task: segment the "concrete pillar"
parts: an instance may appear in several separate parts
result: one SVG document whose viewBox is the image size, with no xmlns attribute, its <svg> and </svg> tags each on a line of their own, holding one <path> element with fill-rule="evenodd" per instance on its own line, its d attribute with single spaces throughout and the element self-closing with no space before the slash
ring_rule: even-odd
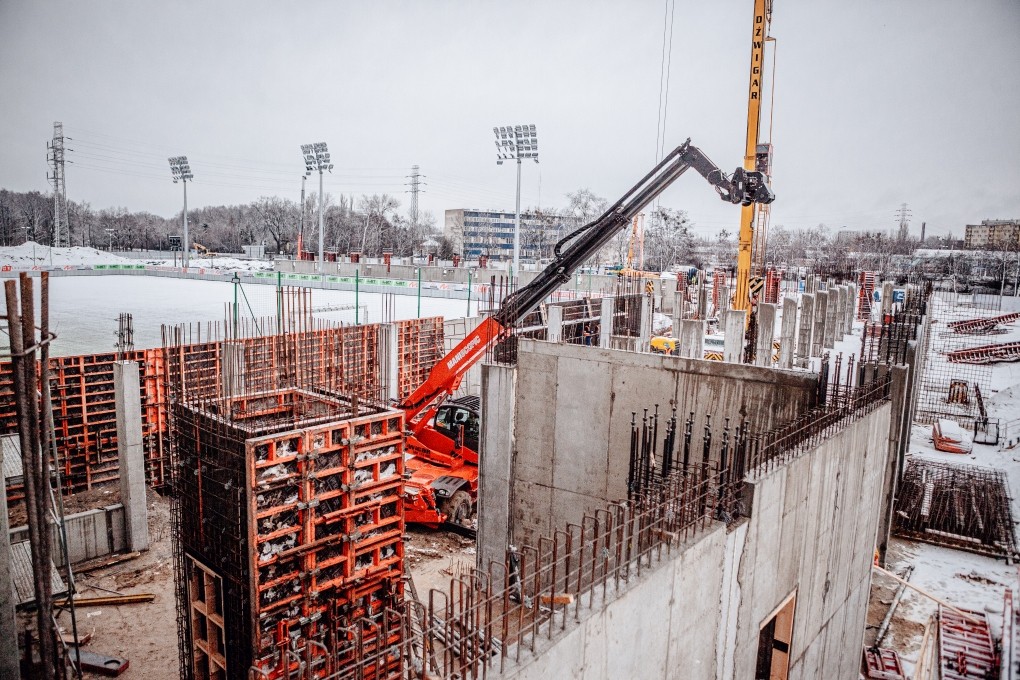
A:
<svg viewBox="0 0 1020 680">
<path fill-rule="evenodd" d="M 145 475 L 145 462 L 143 445 L 140 397 L 139 370 L 137 362 L 123 361 L 113 363 L 114 378 L 121 502 L 124 508 L 127 551 L 146 550 L 149 545 Z"/>
<path fill-rule="evenodd" d="M 848 317 L 848 329 L 852 330 L 854 321 L 856 320 L 856 313 L 858 297 L 858 290 L 856 284 L 849 284 L 848 289 L 849 301 L 847 313 Z"/>
<path fill-rule="evenodd" d="M 547 309 L 547 341 L 554 343 L 561 343 L 563 339 L 563 307 L 556 305 L 550 305 Z"/>
<path fill-rule="evenodd" d="M 697 304 L 698 302 L 698 319 L 707 319 L 708 315 L 710 295 L 709 297 L 710 289 L 704 272 L 701 273 L 701 283 L 699 286 Z"/>
<path fill-rule="evenodd" d="M 703 320 L 682 320 L 680 323 L 679 346 L 678 351 L 680 356 L 690 358 L 696 358 L 701 359 L 704 355 L 704 340 L 707 322 Z"/>
<path fill-rule="evenodd" d="M 797 300 L 793 297 L 786 297 L 783 301 L 783 312 L 781 322 L 779 362 L 779 368 L 789 369 L 793 367 L 794 354 L 796 343 L 797 319 Z"/>
<path fill-rule="evenodd" d="M 670 335 L 675 338 L 679 338 L 682 318 L 682 301 L 678 293 L 674 293 L 674 304 L 671 319 L 671 331 Z"/>
<path fill-rule="evenodd" d="M 510 540 L 511 523 L 510 490 L 512 483 L 512 464 L 515 441 L 514 428 L 516 367 L 484 363 L 482 367 L 481 396 L 486 409 L 481 421 L 479 467 L 478 520 L 476 563 L 487 569 L 491 561 L 502 563 Z"/>
<path fill-rule="evenodd" d="M 801 367 L 806 367 L 808 358 L 812 355 L 813 341 L 814 317 L 814 302 L 815 296 L 812 294 L 806 294 L 801 296 L 801 307 L 797 346 L 797 365 Z"/>
<path fill-rule="evenodd" d="M 848 291 L 846 285 L 841 285 L 837 287 L 838 303 L 836 313 L 836 338 L 840 340 L 848 333 L 848 327 L 846 323 L 846 312 L 848 297 Z"/>
<path fill-rule="evenodd" d="M 644 295 L 641 299 L 639 335 L 637 351 L 645 353 L 650 352 L 650 346 L 653 318 L 652 301 L 650 296 Z"/>
<path fill-rule="evenodd" d="M 818 285 L 817 277 L 812 274 L 807 277 L 805 284 L 805 294 L 812 295 L 816 293 Z"/>
<path fill-rule="evenodd" d="M 399 362 L 398 339 L 395 325 L 391 323 L 380 324 L 377 336 L 377 350 L 379 369 L 379 399 L 385 403 L 390 403 L 399 400 Z"/>
<path fill-rule="evenodd" d="M 836 334 L 836 321 L 838 313 L 838 292 L 834 286 L 826 293 L 827 301 L 823 333 L 823 346 L 827 348 L 832 348 L 835 346 Z"/>
<path fill-rule="evenodd" d="M 892 305 L 893 283 L 890 281 L 884 281 L 882 284 L 882 289 L 881 294 L 882 298 L 881 303 L 881 310 L 883 317 L 886 315 L 891 313 L 892 309 Z"/>
<path fill-rule="evenodd" d="M 877 539 L 880 560 L 884 563 L 887 548 L 893 522 L 895 496 L 902 471 L 902 462 L 906 449 L 906 440 L 909 436 L 910 425 L 908 421 L 910 396 L 908 386 L 908 367 L 903 365 L 891 366 L 890 399 L 892 407 L 890 416 L 889 433 L 883 494 L 883 512 L 880 518 Z"/>
<path fill-rule="evenodd" d="M 772 366 L 773 348 L 773 343 L 775 332 L 776 305 L 769 303 L 758 303 L 758 322 L 755 364 L 759 366 Z"/>
<path fill-rule="evenodd" d="M 722 322 L 722 313 L 730 309 L 730 298 L 731 294 L 729 286 L 725 285 L 720 287 L 720 293 L 718 303 L 718 308 L 716 311 L 717 316 L 720 318 L 720 322 Z"/>
<path fill-rule="evenodd" d="M 724 317 L 724 326 L 725 330 L 723 359 L 727 362 L 736 363 L 741 363 L 742 359 L 744 343 L 744 337 L 746 326 L 746 310 L 729 310 Z"/>
<path fill-rule="evenodd" d="M 599 348 L 608 349 L 611 347 L 611 340 L 613 325 L 615 299 L 612 295 L 601 298 Z"/>
<path fill-rule="evenodd" d="M 814 325 L 812 333 L 811 356 L 821 356 L 823 346 L 825 323 L 827 313 L 828 297 L 828 293 L 819 291 L 815 293 Z"/>
<path fill-rule="evenodd" d="M 224 341 L 222 347 L 221 369 L 222 375 L 223 394 L 227 397 L 239 396 L 245 392 L 245 385 L 246 381 L 244 347 L 243 343 L 234 341 Z"/>
<path fill-rule="evenodd" d="M 0 680 L 18 680 L 20 676 L 14 596 L 12 584 L 10 539 L 8 514 L 5 489 L 6 483 L 3 471 L 2 458 L 3 454 L 0 450 L 0 504 Z"/>
</svg>

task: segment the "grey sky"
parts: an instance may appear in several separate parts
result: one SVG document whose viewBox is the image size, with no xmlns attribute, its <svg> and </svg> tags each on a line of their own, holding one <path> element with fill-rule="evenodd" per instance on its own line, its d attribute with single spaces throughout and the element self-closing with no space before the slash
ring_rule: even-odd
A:
<svg viewBox="0 0 1020 680">
<path fill-rule="evenodd" d="M 317 2 L 59 2 L 0 0 L 0 188 L 47 191 L 45 149 L 55 119 L 63 122 L 76 165 L 67 166 L 67 196 L 100 207 L 120 206 L 169 216 L 180 209 L 180 187 L 172 184 L 166 156 L 188 154 L 195 174 L 188 206 L 244 202 L 269 194 L 298 198 L 303 167 L 299 144 L 328 141 L 336 165 L 327 192 L 396 194 L 406 210 L 405 175 L 418 163 L 428 185 L 420 203 L 440 220 L 446 207 L 513 208 L 515 179 L 512 166 L 496 166 L 492 126 L 535 122 L 539 131 L 541 165 L 524 165 L 523 205 L 563 206 L 566 193 L 584 186 L 613 201 L 654 163 L 665 0 L 618 2 Z M 773 224 L 888 229 L 903 201 L 913 210 L 913 232 L 926 219 L 929 233 L 962 232 L 965 222 L 1020 216 L 1020 38 L 1020 3 L 1016 0 L 841 0 L 776 0 L 772 32 L 778 41 L 773 140 L 775 147 Z M 731 170 L 742 161 L 752 1 L 676 0 L 666 130 L 669 149 L 689 136 L 724 169 Z M 703 234 L 738 227 L 739 209 L 722 204 L 698 178 L 683 178 L 664 195 L 662 205 L 687 209 Z"/>
</svg>

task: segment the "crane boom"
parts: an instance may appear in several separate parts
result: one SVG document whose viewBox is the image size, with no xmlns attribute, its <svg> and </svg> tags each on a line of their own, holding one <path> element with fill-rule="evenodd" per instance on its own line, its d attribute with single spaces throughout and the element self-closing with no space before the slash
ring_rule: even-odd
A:
<svg viewBox="0 0 1020 680">
<path fill-rule="evenodd" d="M 498 311 L 486 318 L 455 347 L 434 366 L 427 380 L 399 405 L 405 412 L 405 422 L 413 435 L 420 436 L 438 408 L 459 386 L 465 374 L 489 349 L 506 336 L 515 325 L 571 277 L 574 272 L 603 247 L 645 207 L 688 170 L 693 169 L 711 184 L 722 200 L 747 207 L 755 203 L 772 203 L 774 197 L 762 173 L 738 167 L 731 176 L 727 175 L 688 139 L 666 156 L 643 178 L 599 217 L 562 238 L 554 247 L 554 259 L 536 278 L 507 297 Z"/>
</svg>

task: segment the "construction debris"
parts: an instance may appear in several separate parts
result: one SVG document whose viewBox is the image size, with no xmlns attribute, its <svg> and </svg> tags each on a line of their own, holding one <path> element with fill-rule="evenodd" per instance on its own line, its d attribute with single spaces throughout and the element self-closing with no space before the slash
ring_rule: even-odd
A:
<svg viewBox="0 0 1020 680">
<path fill-rule="evenodd" d="M 994 344 L 952 351 L 946 353 L 948 360 L 953 363 L 964 363 L 981 365 L 1004 362 L 1013 362 L 1020 361 L 1020 342 Z"/>
<path fill-rule="evenodd" d="M 1009 323 L 1020 319 L 1020 313 L 1013 313 L 987 318 L 977 318 L 951 322 L 947 324 L 948 328 L 957 333 L 966 334 L 988 334 L 996 331 L 999 325 Z"/>
</svg>

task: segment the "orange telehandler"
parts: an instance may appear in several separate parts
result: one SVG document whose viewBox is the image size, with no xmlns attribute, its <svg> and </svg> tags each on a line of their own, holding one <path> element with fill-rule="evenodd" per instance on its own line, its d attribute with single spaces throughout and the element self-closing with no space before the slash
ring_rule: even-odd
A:
<svg viewBox="0 0 1020 680">
<path fill-rule="evenodd" d="M 506 297 L 498 310 L 486 318 L 454 348 L 434 366 L 427 380 L 399 404 L 405 415 L 409 478 L 405 487 L 406 521 L 436 527 L 445 522 L 460 524 L 469 517 L 477 497 L 480 421 L 479 398 L 468 397 L 447 401 L 456 391 L 467 371 L 495 345 L 510 336 L 515 325 L 572 276 L 574 272 L 602 248 L 646 206 L 689 169 L 694 169 L 712 185 L 723 201 L 744 206 L 770 203 L 775 199 L 763 173 L 738 167 L 730 177 L 724 173 L 688 139 L 664 158 L 637 184 L 597 219 L 567 235 L 555 245 L 553 261 L 532 281 Z"/>
</svg>

